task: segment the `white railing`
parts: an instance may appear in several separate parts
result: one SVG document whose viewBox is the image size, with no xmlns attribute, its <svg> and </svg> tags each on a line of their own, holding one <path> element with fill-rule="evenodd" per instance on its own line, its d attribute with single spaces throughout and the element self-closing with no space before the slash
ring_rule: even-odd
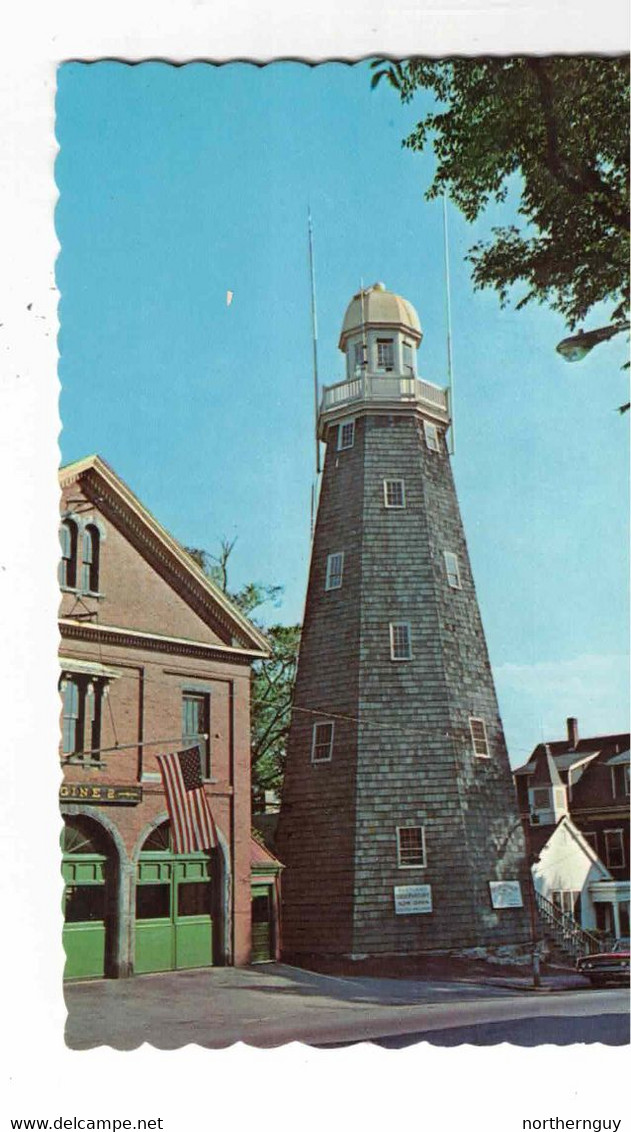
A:
<svg viewBox="0 0 631 1132">
<path fill-rule="evenodd" d="M 446 390 L 423 380 L 407 376 L 380 375 L 366 374 L 356 378 L 324 387 L 322 395 L 321 412 L 326 412 L 359 400 L 376 401 L 407 401 L 417 403 L 426 403 L 443 412 L 448 413 L 447 396 Z"/>
</svg>

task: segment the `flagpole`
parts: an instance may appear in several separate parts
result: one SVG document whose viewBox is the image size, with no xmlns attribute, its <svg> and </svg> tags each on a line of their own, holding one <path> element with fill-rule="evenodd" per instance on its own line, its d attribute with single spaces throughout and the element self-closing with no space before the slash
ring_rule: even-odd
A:
<svg viewBox="0 0 631 1132">
<path fill-rule="evenodd" d="M 320 475 L 320 449 L 318 431 L 319 398 L 318 375 L 317 330 L 317 315 L 314 260 L 313 247 L 313 233 L 310 207 L 308 207 L 308 231 L 311 297 L 312 332 L 313 340 L 313 370 L 314 392 L 315 435 L 316 457 L 316 475 Z"/>
<path fill-rule="evenodd" d="M 448 230 L 446 198 L 444 192 L 442 196 L 443 212 L 444 259 L 446 301 L 447 341 L 447 362 L 449 407 L 451 420 L 450 439 L 450 453 L 455 454 L 455 418 L 454 395 L 454 382 L 452 348 L 451 297 Z"/>
</svg>

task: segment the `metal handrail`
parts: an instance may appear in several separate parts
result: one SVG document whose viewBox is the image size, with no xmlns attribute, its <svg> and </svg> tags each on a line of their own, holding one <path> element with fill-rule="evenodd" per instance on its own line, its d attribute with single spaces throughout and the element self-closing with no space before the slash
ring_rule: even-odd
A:
<svg viewBox="0 0 631 1132">
<path fill-rule="evenodd" d="M 600 952 L 602 945 L 600 940 L 590 932 L 584 929 L 569 915 L 561 911 L 555 904 L 540 893 L 536 891 L 536 903 L 542 921 L 552 937 L 561 947 L 568 951 L 575 957 Z"/>
</svg>

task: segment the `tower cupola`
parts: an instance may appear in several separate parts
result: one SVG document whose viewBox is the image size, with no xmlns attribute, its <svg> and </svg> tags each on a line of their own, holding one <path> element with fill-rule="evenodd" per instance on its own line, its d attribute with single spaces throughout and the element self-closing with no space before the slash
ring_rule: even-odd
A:
<svg viewBox="0 0 631 1132">
<path fill-rule="evenodd" d="M 338 346 L 346 356 L 346 371 L 349 378 L 356 377 L 363 373 L 378 374 L 392 374 L 411 377 L 416 377 L 416 352 L 422 339 L 422 331 L 417 313 L 410 302 L 398 295 L 387 290 L 384 283 L 378 282 L 354 295 L 346 311 Z"/>
</svg>

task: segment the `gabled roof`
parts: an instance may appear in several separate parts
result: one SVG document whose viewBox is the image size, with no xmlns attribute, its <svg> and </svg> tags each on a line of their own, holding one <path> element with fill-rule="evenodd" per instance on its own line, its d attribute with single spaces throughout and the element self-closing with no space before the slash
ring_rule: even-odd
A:
<svg viewBox="0 0 631 1132">
<path fill-rule="evenodd" d="M 584 836 L 574 823 L 569 815 L 564 815 L 555 826 L 550 835 L 539 848 L 539 856 L 543 851 L 559 833 L 562 829 L 570 835 L 575 842 L 579 850 L 589 859 L 593 866 L 597 868 L 601 875 L 600 880 L 613 880 L 612 875 Z"/>
<path fill-rule="evenodd" d="M 211 607 L 215 615 L 237 643 L 236 647 L 246 651 L 254 657 L 269 656 L 269 645 L 263 633 L 246 618 L 225 593 L 203 573 L 201 569 L 183 548 L 164 528 L 124 482 L 100 456 L 94 454 L 60 468 L 59 481 L 62 488 L 74 482 L 81 481 L 114 497 L 127 517 L 136 524 L 141 524 L 145 537 L 172 566 L 181 577 L 185 577 L 189 587 L 204 606 Z"/>
<path fill-rule="evenodd" d="M 629 732 L 581 739 L 574 748 L 568 739 L 546 743 L 541 743 L 536 746 L 526 763 L 514 771 L 514 776 L 532 775 L 540 761 L 546 755 L 546 750 L 551 754 L 557 770 L 562 774 L 570 768 L 578 765 L 602 753 L 613 757 L 616 753 L 616 747 L 619 753 L 629 749 Z"/>
</svg>

